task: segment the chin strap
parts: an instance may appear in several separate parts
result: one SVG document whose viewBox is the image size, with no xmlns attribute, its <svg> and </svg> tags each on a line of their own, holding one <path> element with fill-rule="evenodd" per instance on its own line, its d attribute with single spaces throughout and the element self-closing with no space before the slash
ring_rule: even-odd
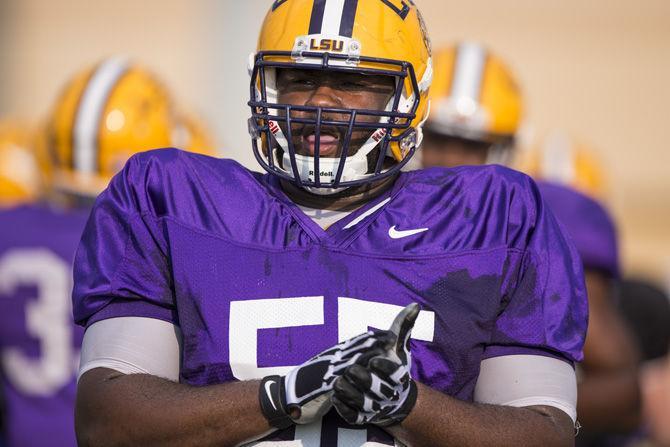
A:
<svg viewBox="0 0 670 447">
<path fill-rule="evenodd" d="M 384 128 L 375 130 L 355 154 L 344 159 L 344 168 L 340 182 L 359 180 L 369 176 L 367 155 L 378 146 L 386 132 Z M 322 185 L 327 185 L 334 182 L 340 163 L 340 157 L 319 157 L 319 163 L 320 173 L 319 178 Z M 314 157 L 310 156 L 295 154 L 296 167 L 301 180 L 306 181 L 315 181 L 314 164 Z M 294 176 L 288 151 L 288 142 L 277 122 L 270 121 L 276 125 L 273 136 L 283 151 L 282 167 L 289 175 Z M 346 188 L 323 188 L 310 188 L 309 190 L 331 189 L 328 195 Z M 279 165 L 279 161 L 277 151 L 273 151 L 275 164 Z"/>
</svg>

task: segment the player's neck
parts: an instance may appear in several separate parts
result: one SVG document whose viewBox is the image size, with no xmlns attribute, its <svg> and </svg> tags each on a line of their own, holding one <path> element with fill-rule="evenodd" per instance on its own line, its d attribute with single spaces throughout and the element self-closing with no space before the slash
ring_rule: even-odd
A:
<svg viewBox="0 0 670 447">
<path fill-rule="evenodd" d="M 313 194 L 303 189 L 288 181 L 281 180 L 282 189 L 291 200 L 297 204 L 308 208 L 343 211 L 350 211 L 360 207 L 384 193 L 392 186 L 397 178 L 397 175 L 370 184 L 349 188 L 339 193 L 331 195 L 321 195 Z"/>
</svg>

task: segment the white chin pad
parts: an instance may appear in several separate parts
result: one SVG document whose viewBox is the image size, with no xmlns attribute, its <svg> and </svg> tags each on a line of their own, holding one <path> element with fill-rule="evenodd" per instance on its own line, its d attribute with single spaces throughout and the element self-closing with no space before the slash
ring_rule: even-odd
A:
<svg viewBox="0 0 670 447">
<path fill-rule="evenodd" d="M 320 188 L 310 187 L 304 187 L 309 191 L 316 194 L 331 194 L 341 191 L 346 188 L 331 188 L 327 187 L 334 182 L 340 165 L 340 158 L 333 158 L 319 157 L 319 177 L 320 183 L 324 186 Z M 355 180 L 361 177 L 359 173 L 367 171 L 367 158 L 354 155 L 346 158 L 344 162 L 344 168 L 340 182 Z M 297 171 L 301 180 L 306 181 L 314 182 L 316 178 L 314 170 L 314 157 L 296 154 L 295 159 Z M 293 171 L 291 168 L 291 160 L 288 153 L 284 151 L 283 158 L 283 166 L 285 171 L 293 176 Z"/>
</svg>

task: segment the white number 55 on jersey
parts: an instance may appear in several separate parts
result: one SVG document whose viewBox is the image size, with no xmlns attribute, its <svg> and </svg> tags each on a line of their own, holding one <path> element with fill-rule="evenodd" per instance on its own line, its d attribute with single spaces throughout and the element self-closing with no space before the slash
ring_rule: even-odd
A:
<svg viewBox="0 0 670 447">
<path fill-rule="evenodd" d="M 230 302 L 229 359 L 233 375 L 240 380 L 258 379 L 271 374 L 285 375 L 294 365 L 271 367 L 258 367 L 257 362 L 258 342 L 257 333 L 258 329 L 281 328 L 324 324 L 324 296 L 305 297 L 281 298 L 238 301 Z M 387 329 L 403 306 L 344 297 L 339 297 L 338 302 L 338 341 L 343 341 L 368 330 L 368 327 Z M 416 321 L 412 334 L 412 338 L 425 341 L 432 341 L 434 336 L 435 317 L 433 311 L 421 311 Z"/>
</svg>

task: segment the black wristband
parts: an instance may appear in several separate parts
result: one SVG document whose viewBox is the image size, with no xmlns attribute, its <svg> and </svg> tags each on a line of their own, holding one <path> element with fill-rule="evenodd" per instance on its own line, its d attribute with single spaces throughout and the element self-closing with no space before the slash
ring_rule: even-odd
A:
<svg viewBox="0 0 670 447">
<path fill-rule="evenodd" d="M 265 417 L 271 426 L 281 429 L 289 427 L 294 423 L 284 408 L 281 397 L 283 382 L 283 377 L 276 375 L 274 376 L 267 376 L 262 379 L 259 389 L 259 400 L 262 412 Z"/>
</svg>

